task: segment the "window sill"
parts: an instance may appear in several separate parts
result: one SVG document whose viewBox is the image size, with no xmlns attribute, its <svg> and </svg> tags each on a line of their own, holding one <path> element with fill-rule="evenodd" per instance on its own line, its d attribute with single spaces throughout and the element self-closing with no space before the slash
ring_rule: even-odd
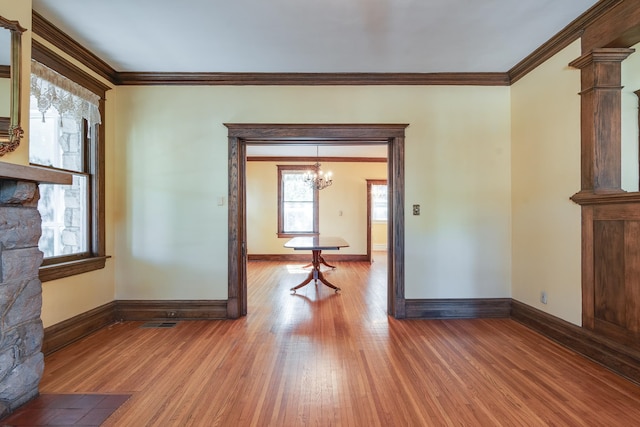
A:
<svg viewBox="0 0 640 427">
<path fill-rule="evenodd" d="M 54 264 L 40 267 L 39 272 L 39 277 L 42 283 L 43 282 L 59 279 L 100 269 L 104 268 L 107 256 L 99 256 Z"/>
</svg>

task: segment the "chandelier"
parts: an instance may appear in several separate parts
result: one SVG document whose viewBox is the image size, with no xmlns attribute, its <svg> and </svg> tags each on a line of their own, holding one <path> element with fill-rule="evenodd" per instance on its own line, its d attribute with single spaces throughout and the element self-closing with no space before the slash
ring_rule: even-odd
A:
<svg viewBox="0 0 640 427">
<path fill-rule="evenodd" d="M 321 169 L 321 164 L 317 161 L 313 166 L 313 170 L 307 171 L 304 175 L 304 181 L 311 187 L 315 189 L 320 190 L 332 185 L 333 182 L 332 177 L 332 173 L 331 171 L 324 173 Z M 319 158 L 318 151 L 318 147 L 316 147 L 317 152 L 316 157 Z"/>
</svg>

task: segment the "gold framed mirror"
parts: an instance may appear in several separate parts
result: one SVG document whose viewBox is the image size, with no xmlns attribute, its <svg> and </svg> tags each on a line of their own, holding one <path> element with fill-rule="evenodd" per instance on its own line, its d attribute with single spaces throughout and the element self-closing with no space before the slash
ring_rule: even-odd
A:
<svg viewBox="0 0 640 427">
<path fill-rule="evenodd" d="M 20 26 L 18 21 L 12 21 L 0 16 L 0 156 L 13 151 L 17 148 L 23 135 L 23 130 L 20 126 L 20 83 L 21 67 L 21 35 L 26 29 Z"/>
</svg>

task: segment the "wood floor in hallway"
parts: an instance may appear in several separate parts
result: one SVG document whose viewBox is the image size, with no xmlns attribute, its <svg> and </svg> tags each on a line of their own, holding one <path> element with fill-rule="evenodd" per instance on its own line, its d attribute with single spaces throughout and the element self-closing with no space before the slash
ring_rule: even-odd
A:
<svg viewBox="0 0 640 427">
<path fill-rule="evenodd" d="M 308 275 L 301 265 L 262 261 L 249 263 L 249 315 L 237 320 L 211 321 L 182 321 L 172 328 L 141 328 L 142 322 L 117 323 L 46 357 L 41 393 L 127 394 L 132 396 L 103 424 L 107 426 L 460 426 L 632 426 L 640 421 L 640 387 L 509 319 L 443 320 L 397 320 L 386 316 L 386 265 L 380 261 L 372 263 L 343 262 L 325 275 L 343 290 L 340 294 L 322 285 L 308 285 L 292 296 L 288 290 Z"/>
</svg>

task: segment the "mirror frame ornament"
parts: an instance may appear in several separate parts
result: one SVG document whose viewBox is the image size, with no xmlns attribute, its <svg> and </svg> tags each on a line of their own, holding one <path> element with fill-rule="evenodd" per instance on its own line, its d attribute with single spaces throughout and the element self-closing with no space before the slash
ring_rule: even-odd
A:
<svg viewBox="0 0 640 427">
<path fill-rule="evenodd" d="M 11 53 L 10 76 L 11 80 L 10 95 L 10 112 L 9 125 L 7 130 L 0 133 L 0 156 L 13 151 L 18 147 L 24 132 L 20 125 L 20 110 L 21 66 L 21 34 L 27 30 L 19 25 L 18 21 L 12 21 L 0 16 L 0 27 L 10 30 L 11 34 Z"/>
</svg>

